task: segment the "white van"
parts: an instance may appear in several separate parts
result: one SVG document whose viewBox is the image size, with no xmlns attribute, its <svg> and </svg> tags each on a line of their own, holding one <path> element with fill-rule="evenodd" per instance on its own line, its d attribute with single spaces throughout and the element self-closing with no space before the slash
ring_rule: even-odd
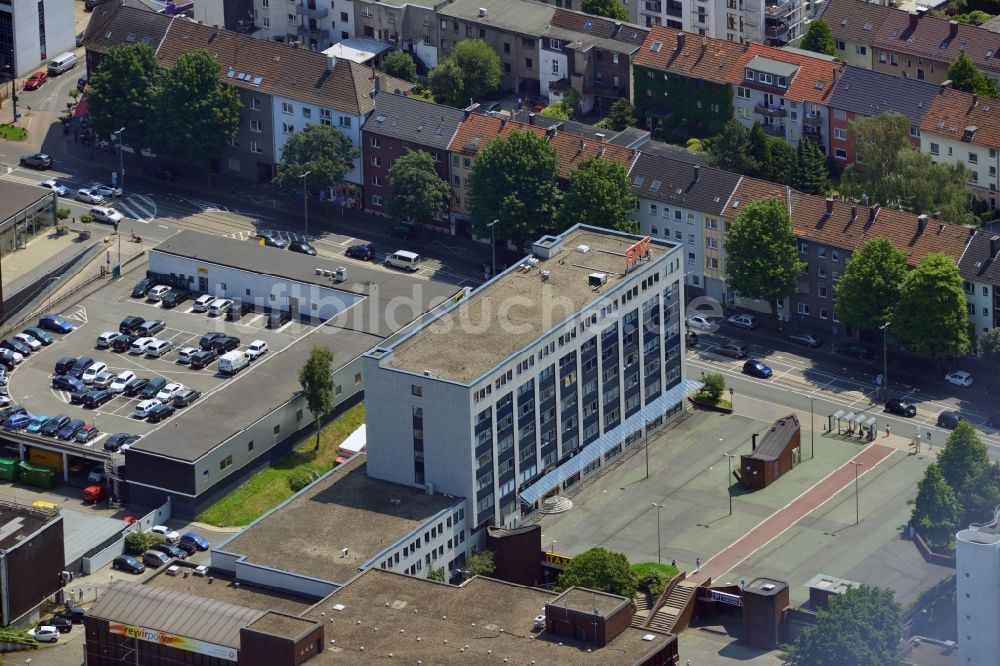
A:
<svg viewBox="0 0 1000 666">
<path fill-rule="evenodd" d="M 220 298 L 213 301 L 208 309 L 209 316 L 220 316 L 226 313 L 233 305 L 233 300 Z"/>
<path fill-rule="evenodd" d="M 235 350 L 223 354 L 219 359 L 219 372 L 225 375 L 234 375 L 249 364 L 250 360 L 246 352 L 239 350 Z"/>
<path fill-rule="evenodd" d="M 59 75 L 77 66 L 78 62 L 77 56 L 70 52 L 64 52 L 51 60 L 48 65 L 48 73 L 51 75 Z"/>
<path fill-rule="evenodd" d="M 399 250 L 386 257 L 385 262 L 386 265 L 404 269 L 413 272 L 417 271 L 422 260 L 419 254 L 403 250 Z"/>
<path fill-rule="evenodd" d="M 146 348 L 146 356 L 153 358 L 159 358 L 173 349 L 173 343 L 168 340 L 162 340 L 156 339 L 149 344 Z"/>
</svg>

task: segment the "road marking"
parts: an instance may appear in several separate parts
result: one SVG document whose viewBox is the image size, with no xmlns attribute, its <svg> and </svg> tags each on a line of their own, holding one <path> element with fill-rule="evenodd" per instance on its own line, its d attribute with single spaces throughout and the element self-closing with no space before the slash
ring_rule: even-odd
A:
<svg viewBox="0 0 1000 666">
<path fill-rule="evenodd" d="M 75 311 L 71 314 L 65 315 L 67 319 L 78 321 L 84 324 L 88 322 L 86 308 L 84 307 L 80 307 Z"/>
</svg>

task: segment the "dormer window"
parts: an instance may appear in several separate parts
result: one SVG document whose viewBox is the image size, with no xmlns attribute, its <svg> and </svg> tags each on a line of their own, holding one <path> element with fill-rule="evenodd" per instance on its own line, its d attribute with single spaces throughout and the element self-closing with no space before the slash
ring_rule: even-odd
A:
<svg viewBox="0 0 1000 666">
<path fill-rule="evenodd" d="M 778 86 L 783 88 L 787 88 L 787 81 L 786 77 L 782 76 L 778 76 L 777 79 L 777 84 Z"/>
<path fill-rule="evenodd" d="M 754 71 L 746 68 L 745 73 L 745 79 L 749 81 L 754 81 L 755 79 Z"/>
<path fill-rule="evenodd" d="M 550 48 L 554 50 L 562 50 L 562 44 L 561 40 L 554 39 L 550 39 Z"/>
<path fill-rule="evenodd" d="M 768 85 L 772 85 L 773 81 L 772 75 L 763 72 L 758 74 L 758 81 L 764 84 Z"/>
</svg>

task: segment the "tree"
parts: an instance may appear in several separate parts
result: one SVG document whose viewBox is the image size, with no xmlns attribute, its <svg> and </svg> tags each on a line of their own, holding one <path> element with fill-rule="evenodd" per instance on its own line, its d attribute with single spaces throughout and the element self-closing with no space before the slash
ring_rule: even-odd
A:
<svg viewBox="0 0 1000 666">
<path fill-rule="evenodd" d="M 139 529 L 137 529 L 125 535 L 125 547 L 127 552 L 137 555 L 144 553 L 150 546 L 150 534 Z"/>
<path fill-rule="evenodd" d="M 892 590 L 862 585 L 830 598 L 828 609 L 819 611 L 816 625 L 805 629 L 791 646 L 782 646 L 781 659 L 786 666 L 897 666 L 899 645 L 903 632 L 900 607 L 894 602 Z"/>
<path fill-rule="evenodd" d="M 559 202 L 558 190 L 556 186 L 557 158 L 554 148 L 539 134 L 514 130 L 507 136 L 496 138 L 481 149 L 469 177 L 469 184 L 472 196 L 471 219 L 475 235 L 482 237 L 490 237 L 490 222 L 500 220 L 493 229 L 496 240 L 511 240 L 520 250 L 527 240 L 550 228 Z"/>
<path fill-rule="evenodd" d="M 791 185 L 795 171 L 797 157 L 795 149 L 782 139 L 771 140 L 770 150 L 771 156 L 771 181 L 787 185 Z"/>
<path fill-rule="evenodd" d="M 438 568 L 429 568 L 427 576 L 428 579 L 434 581 L 444 583 L 445 581 L 445 569 L 443 566 Z"/>
<path fill-rule="evenodd" d="M 412 219 L 418 222 L 428 221 L 446 209 L 450 198 L 450 189 L 447 183 L 438 176 L 433 157 L 429 153 L 422 151 L 412 151 L 401 156 L 394 162 L 389 171 L 389 181 L 391 188 L 391 193 L 387 203 L 387 208 L 393 215 L 402 220 Z"/>
<path fill-rule="evenodd" d="M 835 307 L 838 318 L 846 325 L 859 330 L 874 330 L 890 320 L 894 308 L 899 300 L 901 287 L 907 272 L 907 257 L 886 238 L 877 238 L 866 242 L 848 261 L 841 277 L 834 287 L 836 302 Z"/>
<path fill-rule="evenodd" d="M 777 303 L 796 292 L 798 278 L 807 265 L 799 257 L 796 246 L 796 240 L 787 208 L 779 199 L 773 198 L 752 201 L 734 221 L 730 230 L 725 235 L 725 244 L 729 256 L 727 281 L 730 287 L 741 297 L 767 301 L 773 315 L 777 313 Z"/>
<path fill-rule="evenodd" d="M 635 201 L 627 171 L 619 162 L 597 157 L 583 160 L 569 175 L 569 187 L 557 216 L 557 227 L 564 229 L 578 223 L 635 233 L 637 226 L 631 217 L 635 210 Z"/>
<path fill-rule="evenodd" d="M 907 274 L 901 287 L 899 300 L 893 315 L 892 328 L 894 334 L 914 352 L 938 358 L 959 356 L 969 349 L 967 303 L 963 289 L 963 280 L 954 259 L 942 253 L 931 253 L 914 269 Z"/>
<path fill-rule="evenodd" d="M 610 129 L 617 131 L 622 131 L 629 127 L 635 126 L 637 121 L 634 115 L 634 107 L 627 98 L 620 98 L 612 104 L 607 118 Z"/>
<path fill-rule="evenodd" d="M 888 177 L 897 169 L 900 151 L 910 147 L 909 138 L 910 120 L 901 114 L 892 112 L 887 112 L 879 115 L 866 117 L 850 123 L 850 131 L 854 138 L 856 161 L 848 166 L 842 174 L 843 185 L 854 197 L 865 193 L 875 202 L 886 204 L 889 199 L 886 192 L 880 189 Z"/>
<path fill-rule="evenodd" d="M 962 162 L 946 163 L 935 163 L 930 155 L 912 148 L 905 148 L 900 154 L 896 170 L 887 180 L 888 189 L 899 193 L 895 207 L 919 214 L 932 211 L 941 213 L 942 219 L 952 224 L 978 225 L 978 219 L 970 206 L 973 196 L 969 191 L 967 184 L 971 179 L 971 172 Z"/>
<path fill-rule="evenodd" d="M 417 71 L 416 64 L 413 58 L 409 53 L 402 51 L 393 51 L 386 55 L 383 61 L 382 68 L 385 73 L 406 81 L 413 82 L 417 81 Z"/>
<path fill-rule="evenodd" d="M 161 72 L 154 50 L 146 44 L 136 43 L 111 48 L 99 68 L 90 79 L 87 92 L 89 125 L 96 135 L 105 138 L 124 127 L 128 144 L 138 149 L 152 146 L 157 132 L 156 115 L 158 88 Z"/>
<path fill-rule="evenodd" d="M 725 378 L 720 374 L 716 373 L 712 373 L 705 376 L 702 391 L 708 399 L 715 403 L 717 403 L 723 394 L 725 389 Z"/>
<path fill-rule="evenodd" d="M 464 86 L 462 70 L 459 66 L 449 55 L 440 59 L 437 66 L 431 73 L 429 79 L 429 86 L 437 103 L 443 104 L 459 108 L 467 107 L 468 99 L 464 95 Z"/>
<path fill-rule="evenodd" d="M 686 141 L 685 146 L 689 151 L 693 152 L 702 153 L 706 152 L 705 143 L 700 139 L 696 137 L 692 137 Z"/>
<path fill-rule="evenodd" d="M 983 362 L 986 365 L 995 381 L 1000 375 L 1000 328 L 991 328 L 988 332 L 981 334 L 979 338 L 979 343 L 981 350 Z"/>
<path fill-rule="evenodd" d="M 752 175 L 759 178 L 767 180 L 772 180 L 773 170 L 771 147 L 771 141 L 763 129 L 759 122 L 755 122 L 749 133 L 748 140 L 748 148 L 750 156 L 755 165 L 755 171 Z"/>
<path fill-rule="evenodd" d="M 206 166 L 210 160 L 217 158 L 227 143 L 234 138 L 239 127 L 241 103 L 237 90 L 233 87 L 222 83 L 219 62 L 205 49 L 182 54 L 172 68 L 164 71 L 156 102 L 154 148 L 180 161 Z"/>
<path fill-rule="evenodd" d="M 745 127 L 735 118 L 731 118 L 726 123 L 721 134 L 712 139 L 709 149 L 712 159 L 712 165 L 722 170 L 731 171 L 742 174 L 754 174 L 758 169 L 750 154 L 749 134 Z"/>
<path fill-rule="evenodd" d="M 997 508 L 1000 504 L 1000 466 L 995 463 L 991 463 L 978 471 L 975 475 L 970 477 L 964 491 L 958 493 L 960 506 L 962 510 L 959 526 L 985 522 L 993 517 Z"/>
<path fill-rule="evenodd" d="M 923 479 L 918 482 L 918 491 L 911 520 L 923 539 L 934 548 L 951 549 L 951 543 L 957 528 L 961 509 L 954 490 L 947 482 L 938 464 L 930 464 L 926 470 Z"/>
<path fill-rule="evenodd" d="M 462 569 L 464 579 L 467 580 L 478 575 L 489 576 L 495 573 L 495 561 L 493 552 L 490 550 L 483 550 L 465 559 Z"/>
<path fill-rule="evenodd" d="M 566 121 L 570 120 L 570 115 L 565 105 L 562 101 L 557 101 L 543 108 L 540 113 L 544 116 Z"/>
<path fill-rule="evenodd" d="M 629 599 L 634 597 L 638 583 L 627 558 L 624 554 L 609 551 L 600 547 L 594 547 L 576 556 L 564 567 L 555 589 L 561 591 L 576 586 L 623 596 Z"/>
<path fill-rule="evenodd" d="M 348 137 L 334 127 L 320 124 L 308 124 L 300 131 L 294 132 L 284 144 L 276 178 L 274 180 L 274 186 L 286 192 L 296 192 L 303 187 L 302 175 L 308 172 L 305 185 L 314 190 L 324 190 L 337 184 L 353 167 L 353 160 L 361 156 Z"/>
<path fill-rule="evenodd" d="M 982 442 L 973 426 L 967 421 L 961 421 L 950 435 L 943 450 L 939 453 L 937 463 L 943 478 L 958 496 L 964 494 L 972 479 L 982 473 L 990 464 L 986 445 Z"/>
<path fill-rule="evenodd" d="M 581 10 L 586 13 L 606 17 L 618 21 L 628 21 L 629 19 L 627 10 L 619 0 L 583 0 Z"/>
<path fill-rule="evenodd" d="M 829 174 L 826 164 L 826 159 L 819 147 L 811 140 L 803 138 L 798 144 L 796 151 L 796 163 L 793 175 L 793 187 L 808 194 L 821 195 L 825 194 L 829 188 Z"/>
<path fill-rule="evenodd" d="M 500 59 L 496 52 L 484 41 L 480 39 L 459 41 L 456 45 L 451 56 L 462 72 L 463 90 L 463 95 L 466 100 L 480 98 L 497 90 L 500 86 L 502 71 Z"/>
<path fill-rule="evenodd" d="M 977 68 L 963 47 L 958 58 L 949 66 L 947 76 L 952 82 L 952 86 L 957 90 L 992 98 L 1000 98 L 1000 91 L 995 80 L 984 74 Z"/>
<path fill-rule="evenodd" d="M 299 382 L 302 387 L 308 408 L 316 420 L 316 439 L 315 450 L 319 449 L 323 418 L 331 412 L 335 403 L 332 370 L 333 354 L 327 347 L 316 346 L 311 350 L 309 358 L 299 372 Z"/>
<path fill-rule="evenodd" d="M 818 19 L 811 22 L 808 29 L 801 43 L 799 48 L 810 51 L 835 57 L 837 56 L 836 44 L 831 29 L 824 19 Z"/>
</svg>

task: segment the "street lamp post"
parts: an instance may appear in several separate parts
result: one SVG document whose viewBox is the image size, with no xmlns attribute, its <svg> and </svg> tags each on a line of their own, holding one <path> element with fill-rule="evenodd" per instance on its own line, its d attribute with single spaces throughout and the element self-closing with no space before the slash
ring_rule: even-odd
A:
<svg viewBox="0 0 1000 666">
<path fill-rule="evenodd" d="M 649 425 L 650 421 L 647 419 L 645 423 L 643 432 L 644 436 L 645 469 L 645 474 L 644 479 L 648 479 L 649 475 L 649 465 L 648 442 L 648 434 Z"/>
<path fill-rule="evenodd" d="M 308 236 L 309 227 L 308 226 L 308 205 L 307 182 L 307 176 L 311 174 L 311 171 L 307 171 L 300 176 L 303 181 L 303 194 L 304 216 L 304 235 Z"/>
<path fill-rule="evenodd" d="M 13 73 L 13 68 L 11 64 L 4 65 L 4 74 L 7 78 L 10 84 L 11 93 L 10 98 L 12 102 L 13 119 L 12 122 L 16 124 L 18 117 L 17 110 L 16 77 Z"/>
<path fill-rule="evenodd" d="M 731 482 L 732 474 L 731 465 L 732 459 L 737 455 L 729 453 L 723 453 L 722 455 L 727 458 L 727 468 L 726 487 L 729 503 L 729 516 L 732 516 L 732 501 Z"/>
<path fill-rule="evenodd" d="M 660 515 L 660 510 L 664 507 L 660 504 L 656 503 L 652 503 L 652 506 L 656 508 L 657 512 L 657 551 L 658 563 L 662 563 L 661 552 L 661 538 Z"/>
<path fill-rule="evenodd" d="M 119 163 L 119 171 L 115 180 L 112 184 L 112 191 L 113 201 L 117 200 L 117 191 L 120 187 L 124 195 L 124 186 L 123 147 L 123 132 L 127 129 L 123 127 L 115 133 L 118 141 Z M 117 238 L 117 265 L 116 272 L 120 277 L 122 264 L 121 257 L 121 235 L 118 229 L 119 223 L 116 222 L 114 226 Z"/>
<path fill-rule="evenodd" d="M 860 513 L 859 506 L 859 489 L 858 482 L 859 468 L 864 466 L 864 463 L 859 462 L 851 461 L 851 463 L 855 468 L 855 483 L 856 505 L 856 520 L 855 525 L 859 524 Z"/>
<path fill-rule="evenodd" d="M 882 376 L 883 380 L 882 385 L 884 393 L 883 398 L 888 400 L 888 387 L 887 364 L 887 331 L 892 321 L 884 323 L 880 328 L 883 335 L 883 374 Z"/>
<path fill-rule="evenodd" d="M 811 441 L 811 450 L 810 461 L 814 458 L 815 431 L 814 418 L 814 396 L 810 396 L 810 419 Z"/>
<path fill-rule="evenodd" d="M 495 232 L 494 227 L 499 221 L 499 217 L 487 225 L 490 229 L 491 233 L 491 250 L 492 256 L 491 271 L 491 275 L 496 275 L 496 264 L 495 241 Z"/>
</svg>

